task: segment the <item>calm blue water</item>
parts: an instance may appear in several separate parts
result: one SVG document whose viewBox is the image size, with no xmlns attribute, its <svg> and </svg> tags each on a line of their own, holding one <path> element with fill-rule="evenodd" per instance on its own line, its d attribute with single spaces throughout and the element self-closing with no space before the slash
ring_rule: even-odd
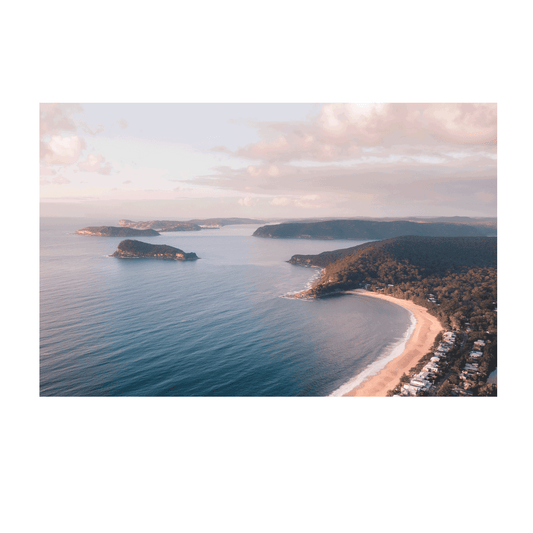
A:
<svg viewBox="0 0 533 533">
<path fill-rule="evenodd" d="M 142 237 L 141 241 L 170 245 L 198 255 L 201 259 L 192 263 L 157 260 L 127 260 L 109 257 L 122 239 L 74 235 L 73 231 L 91 225 L 118 225 L 118 219 L 66 219 L 42 218 L 40 232 L 40 386 L 42 396 L 328 396 L 397 344 L 409 327 L 410 317 L 407 311 L 390 303 L 352 295 L 307 301 L 283 298 L 289 292 L 303 289 L 319 271 L 285 263 L 294 253 L 309 254 L 356 245 L 355 241 L 324 241 L 263 239 L 251 237 L 257 226 L 234 226 L 198 232 L 165 233 L 157 237 Z"/>
</svg>

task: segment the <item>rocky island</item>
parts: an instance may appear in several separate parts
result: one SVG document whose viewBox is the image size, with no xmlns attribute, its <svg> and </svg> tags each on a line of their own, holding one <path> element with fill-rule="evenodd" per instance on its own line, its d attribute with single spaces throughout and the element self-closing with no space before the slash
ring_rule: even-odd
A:
<svg viewBox="0 0 533 533">
<path fill-rule="evenodd" d="M 143 236 L 157 236 L 161 234 L 153 229 L 146 229 L 142 230 L 125 227 L 103 226 L 97 227 L 87 227 L 76 231 L 75 234 L 84 235 L 114 237 Z"/>
<path fill-rule="evenodd" d="M 117 249 L 112 255 L 112 257 L 127 258 L 149 258 L 184 261 L 190 261 L 199 259 L 195 253 L 187 253 L 180 249 L 166 245 L 154 245 L 134 240 L 127 239 L 119 243 Z"/>
</svg>

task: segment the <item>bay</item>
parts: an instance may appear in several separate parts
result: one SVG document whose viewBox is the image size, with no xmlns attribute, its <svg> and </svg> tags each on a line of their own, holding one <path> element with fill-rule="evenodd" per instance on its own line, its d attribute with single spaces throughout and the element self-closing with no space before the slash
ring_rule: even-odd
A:
<svg viewBox="0 0 533 533">
<path fill-rule="evenodd" d="M 299 300 L 285 297 L 291 292 L 305 289 L 319 273 L 319 269 L 290 265 L 287 261 L 293 254 L 312 254 L 356 245 L 364 241 L 333 241 L 255 238 L 252 234 L 258 226 L 239 225 L 193 232 L 175 232 L 137 239 L 156 244 L 167 244 L 198 255 L 199 261 L 128 260 L 110 257 L 122 238 L 74 235 L 75 230 L 88 226 L 118 225 L 117 219 L 42 218 L 40 229 L 40 392 L 42 396 L 327 396 L 391 350 L 400 342 L 410 323 L 410 315 L 405 309 L 383 301 L 349 295 L 313 300 Z"/>
</svg>

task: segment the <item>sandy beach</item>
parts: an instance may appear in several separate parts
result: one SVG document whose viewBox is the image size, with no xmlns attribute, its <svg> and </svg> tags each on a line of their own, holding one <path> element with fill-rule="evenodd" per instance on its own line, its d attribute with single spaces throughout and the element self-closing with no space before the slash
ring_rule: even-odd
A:
<svg viewBox="0 0 533 533">
<path fill-rule="evenodd" d="M 437 318 L 429 314 L 425 308 L 415 304 L 410 300 L 398 299 L 390 296 L 358 289 L 353 291 L 346 291 L 353 294 L 358 294 L 368 297 L 383 299 L 406 308 L 414 314 L 416 321 L 415 329 L 406 344 L 405 349 L 400 355 L 391 361 L 381 370 L 344 395 L 345 396 L 378 397 L 385 397 L 387 392 L 396 386 L 404 372 L 408 372 L 431 348 L 438 333 L 444 329 Z"/>
</svg>

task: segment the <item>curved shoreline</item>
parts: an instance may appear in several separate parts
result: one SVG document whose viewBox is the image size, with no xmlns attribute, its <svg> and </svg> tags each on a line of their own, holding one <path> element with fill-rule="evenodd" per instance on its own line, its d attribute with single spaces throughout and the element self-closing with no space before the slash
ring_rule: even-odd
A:
<svg viewBox="0 0 533 533">
<path fill-rule="evenodd" d="M 402 353 L 390 361 L 376 373 L 370 376 L 351 390 L 342 396 L 376 397 L 385 397 L 388 391 L 396 386 L 404 372 L 408 372 L 425 355 L 429 352 L 438 333 L 445 330 L 437 318 L 429 314 L 426 308 L 415 304 L 409 300 L 405 300 L 360 289 L 345 292 L 352 294 L 356 294 L 385 300 L 403 307 L 414 315 L 416 324 L 413 332 L 405 344 L 405 348 Z"/>
</svg>

